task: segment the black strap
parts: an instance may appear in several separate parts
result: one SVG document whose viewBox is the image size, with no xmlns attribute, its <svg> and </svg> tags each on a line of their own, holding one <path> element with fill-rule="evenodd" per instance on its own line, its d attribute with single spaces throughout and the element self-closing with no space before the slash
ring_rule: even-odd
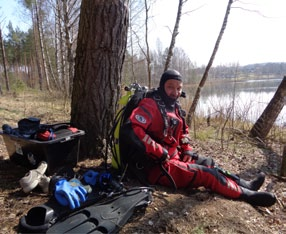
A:
<svg viewBox="0 0 286 234">
<path fill-rule="evenodd" d="M 168 178 L 172 185 L 174 189 L 175 192 L 177 189 L 176 183 L 175 182 L 173 178 L 170 174 L 165 168 L 162 164 L 161 162 L 160 167 L 160 168 L 163 173 L 163 175 L 164 175 Z"/>
<path fill-rule="evenodd" d="M 61 129 L 66 129 L 70 127 L 71 125 L 71 123 L 67 122 L 62 122 L 64 123 L 47 124 L 42 124 L 40 125 L 40 129 L 52 129 L 53 131 L 57 131 Z"/>
<path fill-rule="evenodd" d="M 163 132 L 165 138 L 167 135 L 167 131 L 169 126 L 167 114 L 166 109 L 165 103 L 162 100 L 160 96 L 161 95 L 155 94 L 154 93 L 153 98 L 155 101 L 162 116 L 164 125 L 164 131 L 163 129 L 164 133 Z"/>
<path fill-rule="evenodd" d="M 186 127 L 187 127 L 185 119 L 186 113 L 181 107 L 181 106 L 177 101 L 176 106 L 178 108 L 178 112 L 181 118 L 182 118 L 183 124 L 183 133 L 186 134 Z"/>
</svg>

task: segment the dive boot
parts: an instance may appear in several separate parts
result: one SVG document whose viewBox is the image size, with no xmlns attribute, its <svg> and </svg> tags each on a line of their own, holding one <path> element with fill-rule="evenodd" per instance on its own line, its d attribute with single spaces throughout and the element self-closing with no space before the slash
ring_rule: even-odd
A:
<svg viewBox="0 0 286 234">
<path fill-rule="evenodd" d="M 30 170 L 26 175 L 19 180 L 20 185 L 25 193 L 28 193 L 38 186 L 38 185 L 45 173 L 48 166 L 48 165 L 45 161 L 41 161 L 37 168 L 37 169 Z"/>
<path fill-rule="evenodd" d="M 241 194 L 240 199 L 252 205 L 253 206 L 257 206 L 268 207 L 274 205 L 276 202 L 276 197 L 273 193 L 265 192 L 261 192 L 253 191 L 243 187 L 239 187 L 241 188 Z"/>
<path fill-rule="evenodd" d="M 239 178 L 238 183 L 239 186 L 249 189 L 249 190 L 258 191 L 263 184 L 265 180 L 265 174 L 262 172 L 260 172 L 256 178 L 250 181 L 247 181 L 243 179 Z"/>
</svg>

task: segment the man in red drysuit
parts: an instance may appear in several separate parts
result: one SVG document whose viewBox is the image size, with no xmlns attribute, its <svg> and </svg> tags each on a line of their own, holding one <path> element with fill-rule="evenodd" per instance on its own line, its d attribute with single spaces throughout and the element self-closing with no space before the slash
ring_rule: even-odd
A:
<svg viewBox="0 0 286 234">
<path fill-rule="evenodd" d="M 257 192 L 264 182 L 265 177 L 265 173 L 260 173 L 257 178 L 251 181 L 244 180 L 235 175 L 230 174 L 217 167 L 212 158 L 199 156 L 194 153 L 190 143 L 188 127 L 185 122 L 183 111 L 180 107 L 178 99 L 182 94 L 183 82 L 182 77 L 178 71 L 174 70 L 167 70 L 162 74 L 159 86 L 152 94 L 141 100 L 137 108 L 135 108 L 127 121 L 122 127 L 120 131 L 121 136 L 121 150 L 128 155 L 125 159 L 126 163 L 131 168 L 140 170 L 144 172 L 150 184 L 159 184 L 167 186 L 175 185 L 178 188 L 190 187 L 195 188 L 202 186 L 228 198 L 243 200 L 255 206 L 271 206 L 276 202 L 276 198 L 274 194 L 266 192 Z"/>
</svg>

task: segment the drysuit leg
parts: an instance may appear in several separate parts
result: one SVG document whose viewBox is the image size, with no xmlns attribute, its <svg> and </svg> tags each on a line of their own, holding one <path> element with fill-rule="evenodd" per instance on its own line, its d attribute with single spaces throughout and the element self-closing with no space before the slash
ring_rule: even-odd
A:
<svg viewBox="0 0 286 234">
<path fill-rule="evenodd" d="M 265 174 L 262 172 L 257 175 L 257 177 L 252 180 L 248 181 L 241 178 L 239 176 L 229 172 L 217 166 L 214 161 L 211 157 L 197 156 L 199 157 L 195 160 L 194 161 L 195 164 L 201 165 L 212 168 L 216 168 L 220 173 L 233 180 L 240 186 L 254 191 L 258 191 L 263 184 L 265 180 Z"/>
<path fill-rule="evenodd" d="M 237 183 L 231 179 L 221 174 L 218 170 L 201 165 L 184 163 L 184 162 L 176 160 L 171 160 L 164 165 L 166 169 L 173 179 L 177 187 L 178 188 L 193 187 L 195 188 L 203 186 L 204 187 L 212 190 L 212 191 L 227 197 L 230 198 L 238 198 L 241 194 L 241 190 Z M 167 186 L 171 186 L 170 182 L 166 176 L 162 175 L 159 169 L 154 169 L 149 175 L 149 179 L 152 183 L 156 183 Z"/>
<path fill-rule="evenodd" d="M 223 196 L 234 199 L 239 199 L 247 202 L 252 205 L 257 206 L 266 206 L 264 207 L 272 206 L 276 201 L 276 197 L 274 194 L 266 192 L 259 192 L 250 190 L 241 186 L 234 180 L 221 173 L 217 168 L 211 168 L 195 164 L 188 164 L 178 161 L 171 160 L 165 165 L 176 184 L 178 188 L 189 187 L 193 187 L 195 188 L 203 186 L 204 187 L 210 189 L 214 192 Z M 170 186 L 170 183 L 166 176 L 162 176 L 158 178 L 158 183 L 163 185 Z"/>
<path fill-rule="evenodd" d="M 239 198 L 242 192 L 240 186 L 232 179 L 222 174 L 215 168 L 211 168 L 195 164 L 188 164 L 188 171 L 194 174 L 194 178 L 190 185 L 191 186 L 196 188 L 202 186 L 206 188 L 211 189 L 212 191 L 222 195 L 229 198 Z"/>
</svg>

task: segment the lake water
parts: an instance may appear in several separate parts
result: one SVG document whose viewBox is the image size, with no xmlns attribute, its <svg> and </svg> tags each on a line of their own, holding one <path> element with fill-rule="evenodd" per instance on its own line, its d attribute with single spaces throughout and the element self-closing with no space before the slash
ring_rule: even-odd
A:
<svg viewBox="0 0 286 234">
<path fill-rule="evenodd" d="M 197 114 L 205 116 L 212 115 L 214 116 L 220 112 L 226 113 L 229 108 L 233 107 L 233 116 L 235 120 L 239 118 L 245 121 L 249 121 L 254 122 L 259 118 L 270 101 L 273 97 L 276 91 L 282 80 L 282 79 L 268 79 L 252 80 L 232 82 L 214 82 L 209 85 L 205 85 L 202 91 L 199 103 L 197 108 L 196 113 Z M 276 124 L 281 125 L 286 125 L 286 109 L 285 105 L 276 121 Z M 193 91 L 193 96 L 195 91 Z"/>
</svg>

